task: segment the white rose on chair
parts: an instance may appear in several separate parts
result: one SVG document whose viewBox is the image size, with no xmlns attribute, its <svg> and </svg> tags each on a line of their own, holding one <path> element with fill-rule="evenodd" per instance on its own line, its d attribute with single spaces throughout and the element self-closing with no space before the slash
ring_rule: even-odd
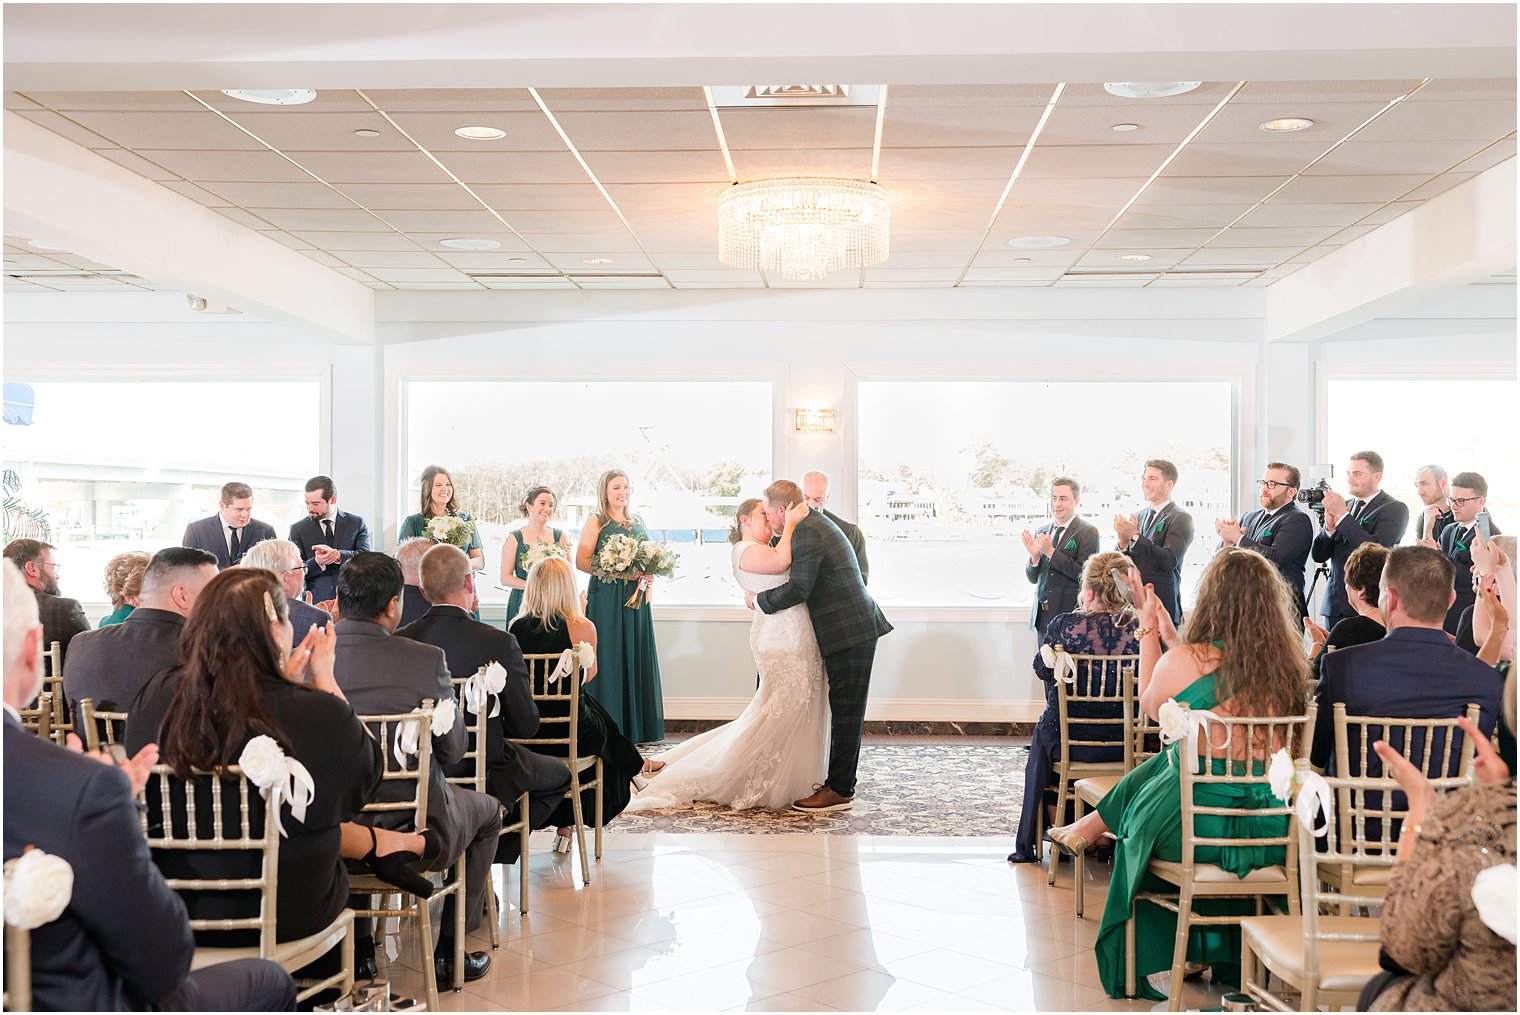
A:
<svg viewBox="0 0 1520 1015">
<path fill-rule="evenodd" d="M 1286 749 L 1280 749 L 1271 757 L 1267 775 L 1271 790 L 1274 796 L 1285 803 L 1290 801 L 1296 773 L 1294 762 Z"/>
<path fill-rule="evenodd" d="M 1189 710 L 1172 698 L 1159 707 L 1157 718 L 1163 743 L 1170 744 L 1185 739 L 1190 731 Z"/>
<path fill-rule="evenodd" d="M 434 736 L 446 736 L 454 727 L 457 716 L 457 705 L 454 699 L 450 698 L 435 706 L 431 723 L 431 731 Z"/>
<path fill-rule="evenodd" d="M 262 789 L 273 785 L 286 776 L 286 754 L 277 742 L 266 735 L 260 735 L 250 740 L 243 749 L 237 763 L 249 781 Z"/>
<path fill-rule="evenodd" d="M 1513 944 L 1517 941 L 1516 892 L 1517 867 L 1512 863 L 1489 867 L 1478 874 L 1474 880 L 1470 895 L 1481 920 L 1491 931 Z"/>
<path fill-rule="evenodd" d="M 32 930 L 58 919 L 71 901 L 74 876 L 70 864 L 62 858 L 29 846 L 22 855 L 4 865 L 4 923 L 25 930 Z"/>
</svg>

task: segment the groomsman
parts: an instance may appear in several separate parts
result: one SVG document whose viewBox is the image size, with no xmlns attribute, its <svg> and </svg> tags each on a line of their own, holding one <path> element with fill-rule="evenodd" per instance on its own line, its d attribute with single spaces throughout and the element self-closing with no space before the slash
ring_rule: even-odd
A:
<svg viewBox="0 0 1520 1015">
<path fill-rule="evenodd" d="M 1078 516 L 1080 485 L 1072 478 L 1061 476 L 1052 481 L 1050 498 L 1052 521 L 1033 534 L 1026 530 L 1022 532 L 1022 539 L 1030 558 L 1026 568 L 1026 580 L 1036 584 L 1035 601 L 1030 613 L 1030 627 L 1037 632 L 1037 640 L 1042 643 L 1046 626 L 1054 616 L 1073 611 L 1076 607 L 1083 569 L 1088 558 L 1097 552 L 1099 543 L 1098 529 Z"/>
<path fill-rule="evenodd" d="M 1179 474 L 1176 466 L 1168 460 L 1154 459 L 1146 461 L 1142 476 L 1142 492 L 1148 506 L 1137 516 L 1115 516 L 1114 523 L 1120 552 L 1128 553 L 1139 569 L 1142 582 L 1153 585 L 1155 593 L 1175 624 L 1181 621 L 1181 575 L 1184 557 L 1194 537 L 1194 523 L 1191 515 L 1177 506 L 1170 498 Z"/>
<path fill-rule="evenodd" d="M 813 469 L 803 474 L 801 484 L 805 502 L 810 508 L 823 514 L 843 532 L 855 555 L 863 582 L 868 584 L 868 563 L 865 539 L 859 527 L 826 509 L 829 493 L 829 480 L 827 474 Z"/>
<path fill-rule="evenodd" d="M 1216 531 L 1225 545 L 1237 545 L 1258 552 L 1272 562 L 1292 590 L 1297 619 L 1307 615 L 1304 588 L 1306 563 L 1314 537 L 1313 526 L 1308 514 L 1295 503 L 1301 481 L 1299 468 L 1280 462 L 1268 463 L 1258 484 L 1260 507 L 1238 519 L 1227 518 L 1216 521 Z"/>
<path fill-rule="evenodd" d="M 217 514 L 190 523 L 185 531 L 181 545 L 207 551 L 217 558 L 218 567 L 223 569 L 238 564 L 247 550 L 260 541 L 276 538 L 275 530 L 268 524 L 251 518 L 252 506 L 252 488 L 245 483 L 234 481 L 224 485 L 221 490 Z"/>
<path fill-rule="evenodd" d="M 1347 600 L 1344 583 L 1344 569 L 1351 552 L 1364 542 L 1373 541 L 1387 547 L 1394 546 L 1408 527 L 1409 513 L 1407 506 L 1379 489 L 1384 467 L 1382 456 L 1371 450 L 1352 455 L 1346 472 L 1350 500 L 1335 491 L 1328 491 L 1323 499 L 1324 525 L 1312 544 L 1311 555 L 1316 563 L 1331 562 L 1331 570 L 1321 606 L 1329 630 L 1341 620 L 1355 615 Z"/>
<path fill-rule="evenodd" d="M 1473 589 L 1471 568 L 1473 564 L 1471 548 L 1475 535 L 1479 531 L 1478 520 L 1485 510 L 1488 485 L 1484 477 L 1475 472 L 1461 472 L 1450 479 L 1450 505 L 1454 521 L 1441 531 L 1438 548 L 1455 567 L 1454 590 L 1456 598 L 1447 612 L 1443 626 L 1447 633 L 1455 634 L 1463 611 L 1474 605 L 1476 596 Z M 1501 532 L 1490 523 L 1485 539 Z M 1430 542 L 1422 540 L 1421 545 L 1432 546 Z"/>
<path fill-rule="evenodd" d="M 1447 472 L 1441 465 L 1432 464 L 1422 467 L 1416 474 L 1415 489 L 1423 505 L 1423 511 L 1411 519 L 1410 538 L 1418 544 L 1423 540 L 1431 541 L 1429 545 L 1438 545 L 1442 531 L 1453 521 L 1453 513 L 1449 506 L 1450 492 Z"/>
<path fill-rule="evenodd" d="M 336 597 L 337 577 L 340 567 L 356 554 L 370 551 L 370 537 L 363 517 L 338 510 L 334 481 L 328 476 L 317 476 L 308 480 L 305 486 L 304 503 L 309 517 L 292 524 L 288 539 L 298 547 L 305 566 L 305 587 L 314 602 L 325 602 Z"/>
</svg>

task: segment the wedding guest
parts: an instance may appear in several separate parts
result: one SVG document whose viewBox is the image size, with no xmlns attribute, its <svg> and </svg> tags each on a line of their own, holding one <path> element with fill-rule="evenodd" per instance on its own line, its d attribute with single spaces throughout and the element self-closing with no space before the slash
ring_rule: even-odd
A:
<svg viewBox="0 0 1520 1015">
<path fill-rule="evenodd" d="M 1080 595 L 1075 610 L 1054 616 L 1046 628 L 1042 644 L 1071 654 L 1110 656 L 1138 654 L 1139 648 L 1133 627 L 1120 627 L 1115 618 L 1125 606 L 1124 596 L 1109 570 L 1127 571 L 1135 564 L 1124 554 L 1109 552 L 1092 555 L 1081 571 Z M 1045 685 L 1046 706 L 1033 731 L 1025 772 L 1024 801 L 1011 862 L 1039 863 L 1042 859 L 1038 837 L 1040 807 L 1047 809 L 1046 826 L 1064 821 L 1064 815 L 1055 815 L 1055 794 L 1046 791 L 1052 779 L 1052 767 L 1060 754 L 1059 704 L 1054 669 L 1043 659 L 1043 651 L 1036 651 L 1033 664 L 1035 672 Z M 1072 761 L 1083 763 L 1122 761 L 1123 724 L 1116 722 L 1113 727 L 1079 724 L 1078 739 L 1113 741 L 1114 748 L 1074 747 L 1071 752 Z M 1069 715 L 1081 718 L 1112 717 L 1122 719 L 1123 705 L 1070 704 Z M 1117 669 L 1105 671 L 1104 693 L 1119 693 Z M 1095 685 L 1082 693 L 1098 693 Z"/>
<path fill-rule="evenodd" d="M 1268 464 L 1257 483 L 1259 508 L 1247 513 L 1238 520 L 1227 518 L 1216 521 L 1216 531 L 1224 545 L 1238 545 L 1260 553 L 1275 565 L 1294 595 L 1297 613 L 1302 617 L 1308 613 L 1304 596 L 1305 567 L 1314 536 L 1314 527 L 1309 515 L 1295 503 L 1301 481 L 1300 469 L 1285 463 L 1273 462 Z"/>
<path fill-rule="evenodd" d="M 153 744 L 119 767 L 102 755 L 86 756 L 32 735 L 21 726 L 16 710 L 29 704 L 42 689 L 42 634 L 35 600 L 16 567 L 5 562 L 4 570 L 4 859 L 8 863 L 34 848 L 66 862 L 72 871 L 71 891 L 61 915 L 30 932 L 30 970 L 32 1011 L 158 1010 L 163 1011 L 293 1011 L 297 991 L 289 974 L 270 960 L 244 959 L 190 971 L 195 945 L 184 904 L 155 866 L 142 833 L 134 797 L 159 757 Z M 13 907 L 12 886 L 7 885 L 7 916 Z"/>
<path fill-rule="evenodd" d="M 581 612 L 573 571 L 567 560 L 551 559 L 537 564 L 529 574 L 522 613 L 510 621 L 509 631 L 525 654 L 559 653 L 582 642 L 598 647 L 598 630 Z M 633 780 L 646 766 L 638 751 L 597 698 L 585 693 L 601 669 L 594 661 L 579 699 L 578 748 L 582 756 L 596 755 L 603 759 L 603 822 L 609 822 L 629 806 Z M 573 820 L 573 804 L 564 798 L 547 820 L 557 826 L 555 850 L 569 852 Z M 545 724 L 536 737 L 564 737 L 566 725 L 549 721 L 569 716 L 564 703 L 546 702 L 539 708 Z M 594 814 L 595 792 L 583 791 L 583 814 Z M 535 746 L 533 750 L 563 758 L 563 747 Z M 646 769 L 651 773 L 663 767 L 663 763 L 650 762 Z"/>
<path fill-rule="evenodd" d="M 332 622 L 331 614 L 302 599 L 306 570 L 300 550 L 293 541 L 274 539 L 258 543 L 246 553 L 240 566 L 262 568 L 275 574 L 280 581 L 287 601 L 292 632 L 292 646 L 299 644 L 313 627 L 321 628 Z"/>
<path fill-rule="evenodd" d="M 189 524 L 182 539 L 182 545 L 206 550 L 215 556 L 221 569 L 238 564 L 247 550 L 262 540 L 276 538 L 275 530 L 269 524 L 252 518 L 252 488 L 246 483 L 232 481 L 221 487 L 217 513 Z"/>
<path fill-rule="evenodd" d="M 529 568 L 528 559 L 533 547 L 545 547 L 537 553 L 556 552 L 568 560 L 572 551 L 568 532 L 548 526 L 556 508 L 556 497 L 548 487 L 538 486 L 528 491 L 518 507 L 527 520 L 521 527 L 508 534 L 502 553 L 501 564 L 501 583 L 511 589 L 506 610 L 506 616 L 508 623 L 520 613 Z"/>
<path fill-rule="evenodd" d="M 869 567 L 865 538 L 858 526 L 842 518 L 826 508 L 829 497 L 829 477 L 816 469 L 804 473 L 801 479 L 804 501 L 811 509 L 821 513 L 836 525 L 844 534 L 855 554 L 862 578 L 862 582 L 868 584 Z"/>
<path fill-rule="evenodd" d="M 346 702 L 333 676 L 334 634 L 313 629 L 301 646 L 292 651 L 286 598 L 274 576 L 263 569 L 235 568 L 222 571 L 205 586 L 183 631 L 183 663 L 151 679 L 132 708 L 125 737 L 129 752 L 156 740 L 164 762 L 194 787 L 198 811 L 210 813 L 210 783 L 193 772 L 221 770 L 238 762 L 244 747 L 257 736 L 272 737 L 286 754 L 302 763 L 315 783 L 312 799 L 300 819 L 283 803 L 278 818 L 284 830 L 278 855 L 276 940 L 298 940 L 326 928 L 348 904 L 348 880 L 342 857 L 391 852 L 350 821 L 377 790 L 382 772 L 380 748 Z M 168 851 L 155 859 L 167 877 L 247 878 L 258 874 L 252 856 L 208 851 Z M 215 892 L 197 893 L 186 899 L 193 919 L 221 919 L 249 916 L 254 900 Z M 257 940 L 254 931 L 202 931 L 197 942 L 212 946 L 249 946 Z M 168 819 L 156 780 L 146 792 L 150 825 L 159 826 Z M 390 841 L 391 846 L 411 847 L 413 857 L 422 850 L 421 836 L 406 836 Z M 250 812 L 268 819 L 261 796 L 250 795 Z"/>
<path fill-rule="evenodd" d="M 1514 931 L 1513 886 L 1508 896 L 1488 886 L 1485 871 L 1500 865 L 1516 863 L 1516 788 L 1512 770 L 1506 767 L 1485 735 L 1464 718 L 1460 723 L 1477 748 L 1473 782 L 1438 797 L 1424 773 L 1381 741 L 1374 745 L 1385 766 L 1407 794 L 1410 809 L 1400 834 L 1398 859 L 1381 912 L 1382 972 L 1367 984 L 1356 1009 L 1363 1011 L 1514 1011 L 1516 1006 L 1516 946 L 1510 939 Z M 1503 715 L 1513 729 L 1516 708 L 1515 681 L 1512 675 L 1505 686 Z"/>
<path fill-rule="evenodd" d="M 1515 536 L 1499 536 L 1489 540 L 1480 536 L 1473 541 L 1474 569 L 1479 579 L 1493 594 L 1500 604 L 1514 604 L 1520 600 L 1516 592 L 1516 554 L 1517 542 Z M 1492 646 L 1493 658 L 1485 658 L 1486 663 L 1507 665 L 1513 661 L 1515 644 L 1515 619 L 1512 610 L 1497 611 L 1492 608 L 1476 611 L 1468 621 L 1469 637 L 1473 643 L 1469 650 L 1476 655 L 1482 653 L 1482 647 Z M 1504 614 L 1503 623 L 1496 622 L 1500 611 Z M 1458 643 L 1463 644 L 1459 635 Z"/>
<path fill-rule="evenodd" d="M 356 553 L 370 551 L 370 533 L 362 516 L 338 510 L 335 484 L 329 476 L 315 476 L 308 480 L 304 489 L 304 503 L 308 516 L 294 523 L 290 528 L 289 540 L 296 545 L 305 566 L 304 583 L 312 602 L 321 603 L 335 598 L 337 577 L 340 566 Z"/>
<path fill-rule="evenodd" d="M 431 606 L 420 587 L 421 559 L 436 543 L 426 537 L 413 537 L 400 541 L 395 556 L 402 570 L 404 584 L 402 599 L 402 611 L 398 626 L 407 626 L 424 616 Z"/>
<path fill-rule="evenodd" d="M 142 577 L 151 556 L 146 551 L 132 551 L 113 556 L 107 563 L 105 569 L 105 589 L 114 609 L 102 619 L 96 627 L 105 627 L 121 623 L 139 603 Z"/>
<path fill-rule="evenodd" d="M 185 623 L 201 593 L 217 573 L 216 559 L 204 550 L 172 546 L 155 553 L 144 572 L 138 607 L 122 624 L 81 634 L 75 641 L 64 665 L 63 680 L 64 694 L 71 704 L 90 697 L 98 710 L 127 711 L 147 683 L 158 674 L 181 663 L 181 639 Z"/>
<path fill-rule="evenodd" d="M 342 621 L 335 625 L 338 651 L 334 672 L 338 684 L 359 715 L 408 713 L 428 698 L 439 704 L 456 701 L 444 650 L 408 639 L 391 637 L 399 624 L 403 577 L 398 562 L 383 553 L 358 553 L 339 570 L 338 600 Z M 437 847 L 425 856 L 429 870 L 445 870 L 465 853 L 465 923 L 468 932 L 478 930 L 484 914 L 485 896 L 502 823 L 500 803 L 494 798 L 446 782 L 445 767 L 461 762 L 468 746 L 464 716 L 458 714 L 451 728 L 433 735 L 427 818 L 429 831 L 438 837 Z M 445 899 L 435 970 L 440 981 L 452 977 L 455 893 Z M 465 952 L 464 980 L 477 980 L 490 970 L 490 955 L 483 952 Z M 411 810 L 379 814 L 367 813 L 359 820 L 384 827 L 411 824 Z M 373 799 L 384 801 L 410 800 L 414 787 L 404 782 L 384 784 Z M 360 934 L 361 960 L 366 958 L 368 935 Z"/>
<path fill-rule="evenodd" d="M 1048 625 L 1053 618 L 1076 609 L 1085 562 L 1098 551 L 1099 535 L 1097 528 L 1078 516 L 1081 488 L 1075 479 L 1063 476 L 1052 479 L 1050 498 L 1052 521 L 1032 534 L 1026 530 L 1021 535 L 1030 559 L 1025 568 L 1025 579 L 1036 584 L 1035 599 L 1030 611 L 1029 627 L 1037 633 L 1037 640 L 1043 639 Z"/>
<path fill-rule="evenodd" d="M 1147 506 L 1136 516 L 1115 516 L 1114 523 L 1119 551 L 1127 553 L 1136 563 L 1143 583 L 1154 585 L 1156 592 L 1173 623 L 1180 623 L 1182 614 L 1181 577 L 1184 558 L 1194 536 L 1194 523 L 1190 514 L 1176 505 L 1171 496 L 1179 475 L 1175 464 L 1163 459 L 1153 459 L 1146 462 L 1142 474 L 1142 490 Z"/>
<path fill-rule="evenodd" d="M 57 579 L 61 565 L 54 561 L 54 545 L 34 539 L 23 538 L 11 541 L 4 549 L 4 557 L 16 566 L 33 592 L 42 622 L 45 652 L 55 642 L 59 643 L 66 657 L 70 642 L 76 635 L 90 630 L 82 606 L 77 600 L 61 597 Z"/>
<path fill-rule="evenodd" d="M 1408 507 L 1380 489 L 1384 466 L 1382 457 L 1372 450 L 1351 455 L 1347 472 L 1348 499 L 1335 491 L 1327 491 L 1322 502 L 1324 508 L 1323 527 L 1311 546 L 1311 556 L 1316 563 L 1330 562 L 1331 569 L 1321 605 L 1326 628 L 1332 630 L 1342 620 L 1355 615 L 1346 599 L 1344 569 L 1351 552 L 1364 543 L 1375 542 L 1389 548 L 1397 544 L 1408 523 Z"/>
<path fill-rule="evenodd" d="M 427 523 L 434 518 L 447 516 L 457 518 L 470 525 L 469 542 L 463 548 L 470 558 L 473 570 L 481 570 L 484 565 L 483 548 L 478 530 L 469 514 L 459 510 L 450 473 L 442 467 L 429 464 L 420 475 L 420 511 L 407 517 L 402 523 L 398 535 L 398 543 L 412 537 L 432 538 Z"/>
<path fill-rule="evenodd" d="M 571 785 L 566 765 L 538 754 L 513 740 L 536 736 L 540 715 L 532 696 L 529 674 L 515 637 L 499 628 L 475 620 L 470 611 L 475 600 L 474 573 L 465 554 L 455 546 L 435 545 L 423 556 L 421 571 L 422 588 L 433 607 L 420 619 L 396 631 L 396 635 L 443 649 L 451 676 L 456 679 L 471 677 L 492 662 L 506 669 L 506 682 L 499 695 L 481 707 L 487 712 L 485 746 L 487 756 L 486 789 L 509 809 L 505 824 L 516 822 L 520 794 L 529 792 L 529 827 L 543 828 Z M 518 861 L 520 838 L 507 834 L 499 838 L 494 862 L 510 865 Z M 449 776 L 473 776 L 474 760 L 446 766 Z"/>
<path fill-rule="evenodd" d="M 1163 635 L 1176 635 L 1164 626 L 1164 606 L 1150 589 L 1141 594 L 1139 618 L 1141 708 L 1153 718 L 1168 700 L 1228 717 L 1285 717 L 1305 714 L 1308 669 L 1299 647 L 1300 633 L 1290 592 L 1270 562 L 1254 551 L 1225 547 L 1212 560 L 1200 581 L 1196 605 L 1178 639 L 1162 654 Z M 1050 839 L 1068 854 L 1085 849 L 1109 829 L 1117 836 L 1113 872 L 1095 947 L 1101 983 L 1112 998 L 1125 996 L 1125 925 L 1151 859 L 1181 862 L 1180 765 L 1192 763 L 1185 755 L 1186 737 L 1134 768 L 1105 796 L 1096 809 L 1072 825 L 1050 829 Z M 1165 1001 L 1167 993 L 1147 977 L 1171 967 L 1176 929 L 1176 914 L 1146 904 L 1135 909 L 1136 968 L 1142 997 Z M 1227 925 L 1195 928 L 1187 949 L 1188 961 L 1213 965 L 1213 982 L 1239 983 L 1239 929 Z M 1252 845 L 1198 845 L 1195 852 L 1196 863 L 1214 865 L 1242 879 L 1255 870 L 1285 863 L 1285 849 Z M 1281 837 L 1288 830 L 1285 816 L 1242 818 L 1196 814 L 1195 833 L 1209 839 Z M 1266 784 L 1212 784 L 1197 786 L 1193 802 L 1200 807 L 1260 809 L 1281 805 Z M 1280 744 L 1252 746 L 1253 764 L 1260 767 Z M 1215 770 L 1223 773 L 1227 760 L 1214 758 Z"/>
<path fill-rule="evenodd" d="M 626 473 L 615 469 L 603 473 L 597 484 L 598 509 L 583 526 L 576 552 L 576 567 L 593 577 L 588 592 L 586 614 L 599 635 L 599 680 L 587 687 L 630 741 L 641 744 L 663 740 L 663 703 L 649 594 L 647 590 L 636 607 L 625 605 L 639 588 L 644 576 L 636 572 L 614 578 L 600 569 L 595 558 L 610 537 L 619 535 L 647 541 L 649 535 L 642 519 L 629 511 L 631 490 Z"/>
<path fill-rule="evenodd" d="M 1441 465 L 1431 464 L 1422 467 L 1416 474 L 1415 490 L 1423 506 L 1422 511 L 1411 518 L 1410 538 L 1417 543 L 1423 540 L 1438 541 L 1443 530 L 1454 519 L 1449 504 L 1449 483 L 1447 471 Z"/>
<path fill-rule="evenodd" d="M 1473 605 L 1475 598 L 1471 574 L 1473 566 L 1472 543 L 1479 532 L 1480 516 L 1484 515 L 1488 485 L 1484 477 L 1475 472 L 1461 472 L 1452 478 L 1450 503 L 1454 521 L 1442 531 L 1437 545 L 1442 553 L 1453 563 L 1455 569 L 1454 584 L 1455 599 L 1442 625 L 1448 633 L 1455 634 L 1462 613 Z M 1499 529 L 1490 523 L 1484 538 L 1488 539 L 1499 534 Z"/>
<path fill-rule="evenodd" d="M 1309 654 L 1317 678 L 1321 675 L 1326 652 L 1378 641 L 1387 633 L 1378 604 L 1382 572 L 1390 552 L 1379 543 L 1367 542 L 1357 547 L 1347 559 L 1344 578 L 1347 600 L 1355 614 L 1339 622 L 1332 631 L 1327 631 L 1305 616 L 1306 628 L 1310 635 L 1312 644 Z"/>
</svg>

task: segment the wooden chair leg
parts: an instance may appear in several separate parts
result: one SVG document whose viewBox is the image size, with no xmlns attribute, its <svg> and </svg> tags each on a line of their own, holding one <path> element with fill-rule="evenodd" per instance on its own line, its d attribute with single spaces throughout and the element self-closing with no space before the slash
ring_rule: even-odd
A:
<svg viewBox="0 0 1520 1015">
<path fill-rule="evenodd" d="M 604 808 L 603 799 L 605 779 L 602 759 L 598 757 L 596 761 L 596 768 L 595 813 L 594 856 L 597 861 L 601 861 L 603 854 L 603 820 Z"/>
<path fill-rule="evenodd" d="M 1181 1011 L 1181 998 L 1185 977 L 1186 954 L 1192 914 L 1192 896 L 1190 884 L 1179 886 L 1177 927 L 1174 942 L 1174 951 L 1168 997 L 1169 1011 Z"/>
<path fill-rule="evenodd" d="M 591 883 L 590 865 L 585 843 L 585 825 L 580 782 L 578 773 L 572 772 L 572 808 L 574 819 L 576 836 L 583 876 L 583 883 L 587 885 Z"/>
<path fill-rule="evenodd" d="M 519 888 L 520 892 L 519 903 L 520 913 L 525 917 L 529 911 L 529 842 L 530 830 L 526 818 L 520 830 L 520 852 L 518 864 L 519 872 Z M 526 809 L 526 793 L 524 806 Z"/>
<path fill-rule="evenodd" d="M 1127 998 L 1136 998 L 1137 992 L 1135 926 L 1135 918 L 1136 902 L 1132 900 L 1128 919 L 1125 925 L 1125 993 Z"/>
<path fill-rule="evenodd" d="M 496 885 L 494 873 L 495 866 L 492 864 L 486 900 L 486 920 L 488 924 L 491 948 L 494 950 L 500 948 L 499 908 L 496 893 Z"/>
<path fill-rule="evenodd" d="M 1057 800 L 1055 814 L 1057 823 L 1063 819 L 1067 781 L 1063 773 L 1057 772 Z M 1053 887 L 1056 883 L 1059 858 L 1063 854 L 1052 846 L 1050 853 L 1050 861 L 1047 878 L 1047 887 Z M 1043 816 L 1045 806 L 1042 794 L 1039 806 Z"/>
<path fill-rule="evenodd" d="M 420 951 L 427 996 L 429 1011 L 438 1011 L 438 988 L 431 914 L 427 900 L 413 896 L 412 900 L 419 936 Z"/>
<path fill-rule="evenodd" d="M 1085 906 L 1085 852 L 1078 854 L 1074 859 L 1074 893 L 1075 915 L 1078 919 L 1084 918 Z M 1074 796 L 1075 817 L 1078 821 L 1085 815 L 1085 805 L 1080 796 Z"/>
</svg>

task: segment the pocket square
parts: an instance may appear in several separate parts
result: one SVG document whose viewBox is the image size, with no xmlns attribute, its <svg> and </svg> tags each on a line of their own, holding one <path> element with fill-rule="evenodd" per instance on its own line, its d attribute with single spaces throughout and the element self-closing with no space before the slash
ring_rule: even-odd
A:
<svg viewBox="0 0 1520 1015">
<path fill-rule="evenodd" d="M 1069 540 L 1064 544 L 1063 549 L 1070 550 L 1077 548 L 1077 542 L 1074 538 Z"/>
</svg>

